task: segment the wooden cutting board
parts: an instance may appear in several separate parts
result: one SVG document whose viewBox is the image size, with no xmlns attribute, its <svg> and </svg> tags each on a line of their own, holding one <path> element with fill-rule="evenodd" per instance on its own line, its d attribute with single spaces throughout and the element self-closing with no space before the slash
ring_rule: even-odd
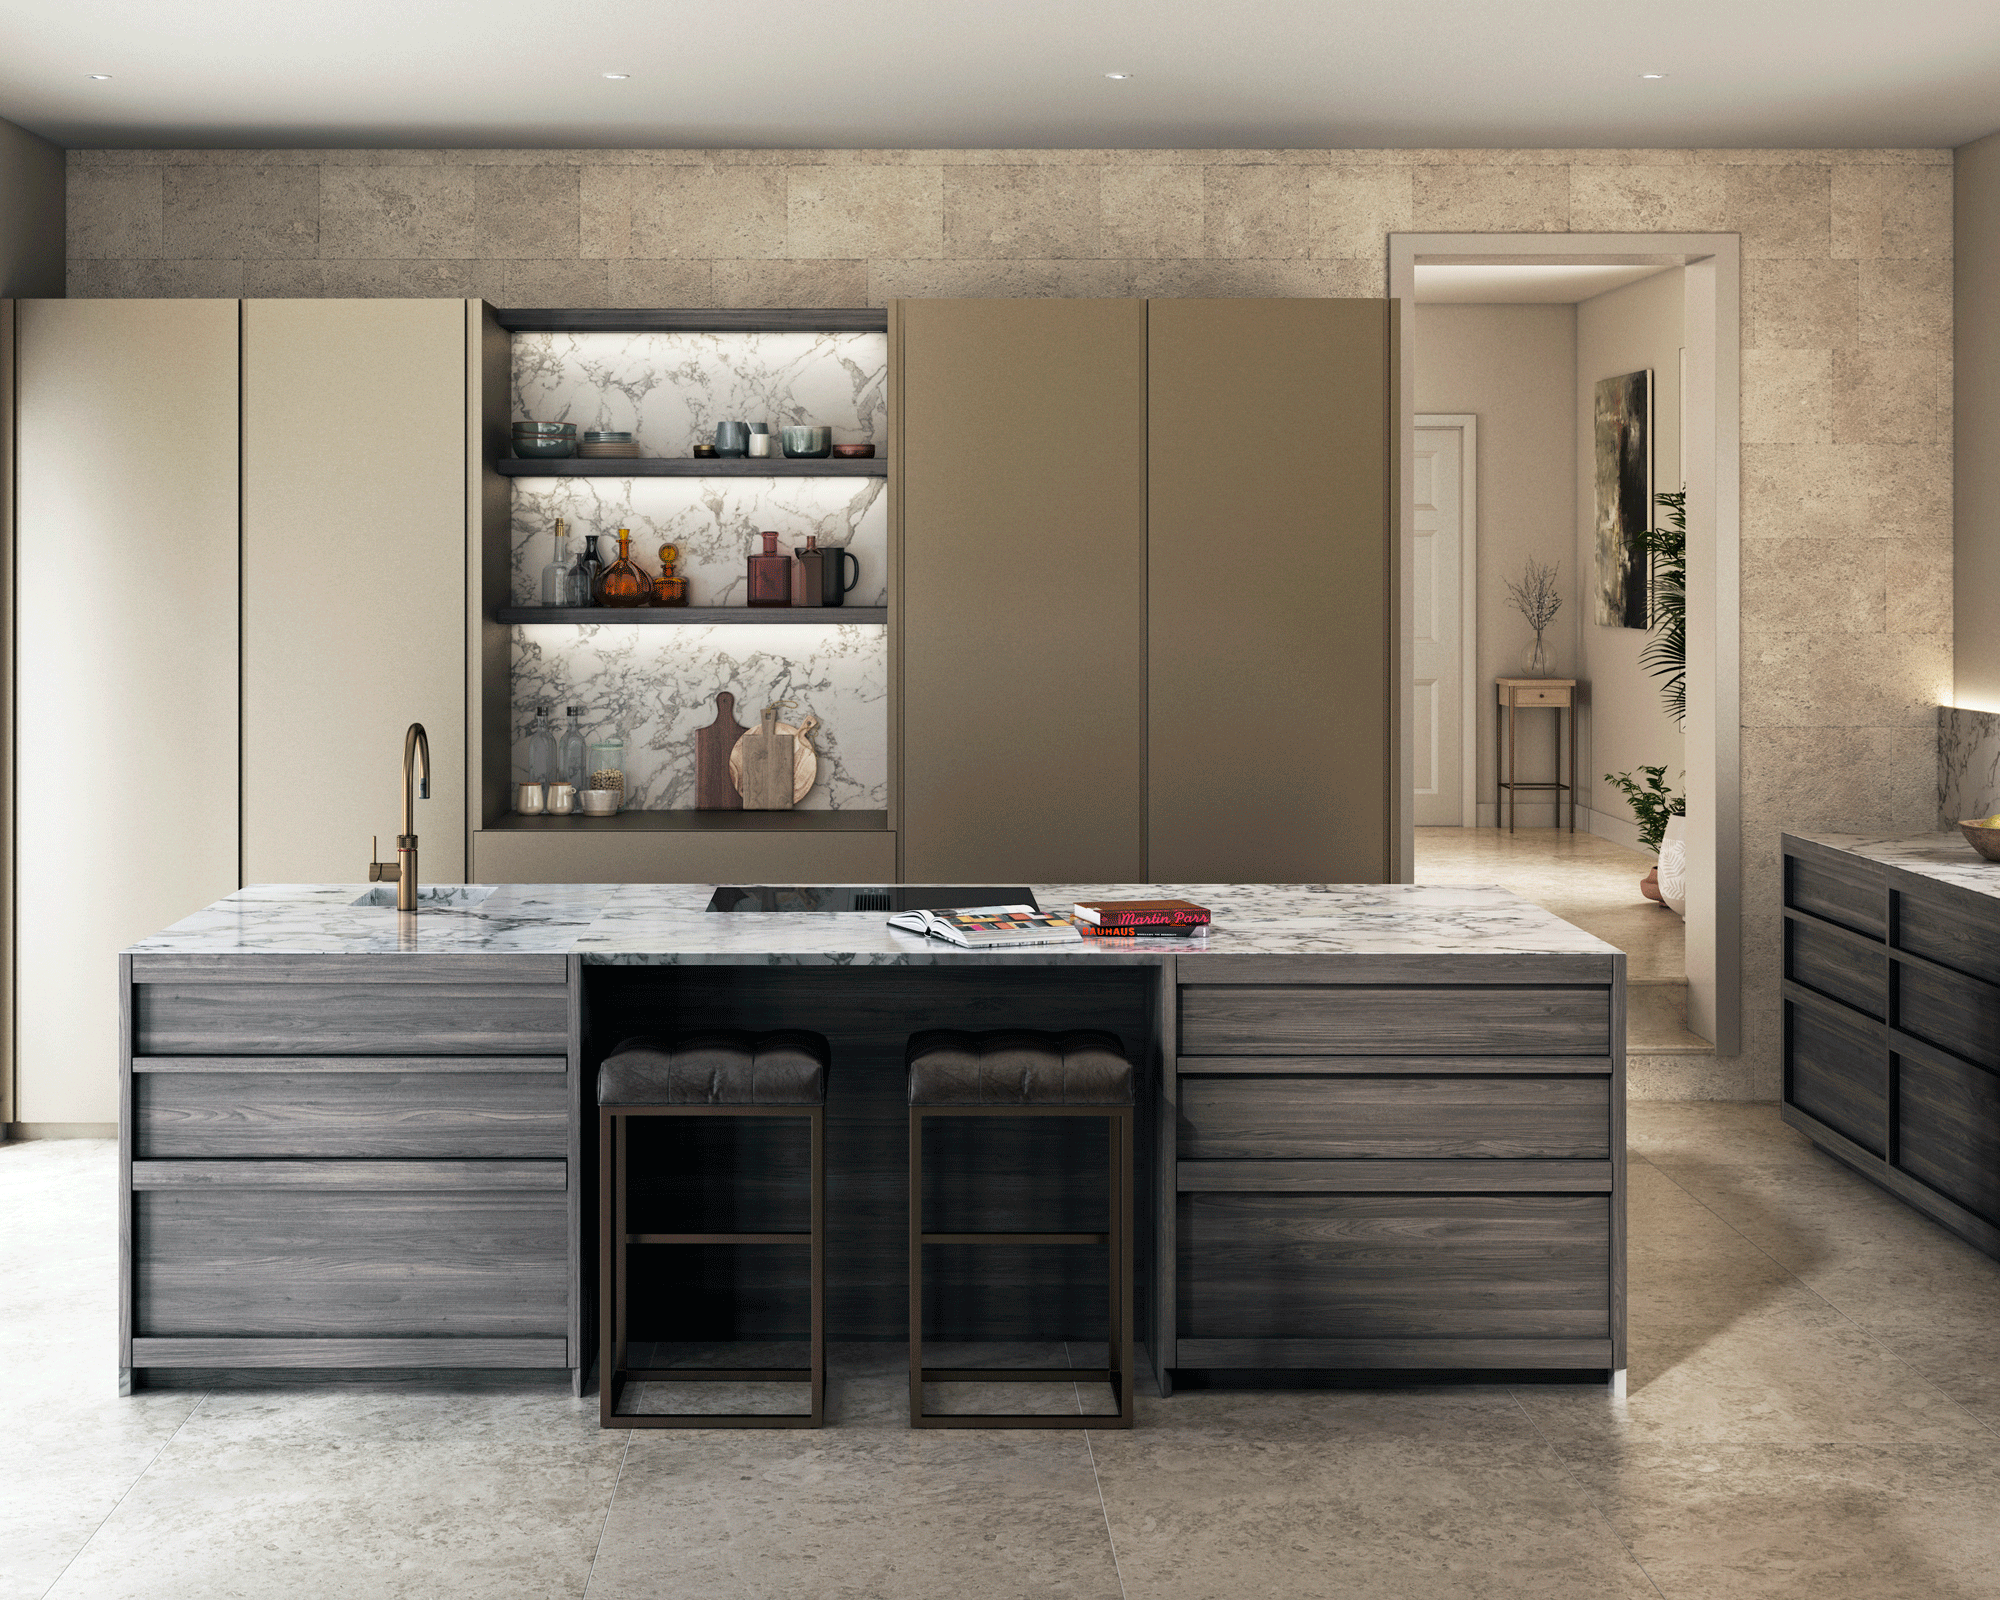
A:
<svg viewBox="0 0 2000 1600">
<path fill-rule="evenodd" d="M 747 730 L 735 719 L 733 693 L 722 691 L 716 694 L 716 718 L 711 724 L 695 731 L 696 781 L 696 805 L 698 809 L 743 809 L 743 800 L 730 776 L 730 755 Z"/>
<path fill-rule="evenodd" d="M 793 807 L 795 737 L 777 732 L 778 707 L 768 705 L 762 712 L 759 729 L 746 733 L 736 746 L 741 758 L 741 803 L 744 810 L 785 810 Z"/>
<path fill-rule="evenodd" d="M 811 790 L 817 780 L 817 752 L 811 741 L 812 731 L 820 725 L 816 717 L 808 715 L 795 726 L 783 721 L 777 722 L 775 732 L 794 737 L 794 776 L 792 797 L 794 805 L 803 800 Z M 743 780 L 743 748 L 740 740 L 730 757 L 730 775 L 740 794 Z"/>
</svg>

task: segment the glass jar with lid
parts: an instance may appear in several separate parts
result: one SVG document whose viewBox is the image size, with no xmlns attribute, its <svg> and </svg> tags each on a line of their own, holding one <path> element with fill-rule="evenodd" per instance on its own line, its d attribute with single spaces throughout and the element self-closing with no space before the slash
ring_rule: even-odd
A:
<svg viewBox="0 0 2000 1600">
<path fill-rule="evenodd" d="M 589 746 L 587 764 L 587 789 L 594 791 L 609 791 L 614 797 L 609 803 L 609 810 L 621 809 L 624 802 L 625 780 L 624 760 L 625 748 L 622 738 L 614 736 L 591 741 Z"/>
</svg>

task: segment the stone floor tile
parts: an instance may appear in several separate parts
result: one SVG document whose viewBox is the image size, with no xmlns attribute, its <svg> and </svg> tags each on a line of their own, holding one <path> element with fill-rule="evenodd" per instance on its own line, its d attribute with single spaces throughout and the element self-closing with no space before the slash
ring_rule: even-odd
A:
<svg viewBox="0 0 2000 1600">
<path fill-rule="evenodd" d="M 209 1392 L 186 1422 L 182 1442 L 209 1444 L 289 1443 L 308 1448 L 328 1439 L 381 1444 L 484 1441 L 492 1444 L 588 1442 L 599 1434 L 596 1393 L 575 1399 L 567 1372 L 546 1375 L 498 1374 L 490 1378 L 364 1382 L 221 1389 Z"/>
</svg>

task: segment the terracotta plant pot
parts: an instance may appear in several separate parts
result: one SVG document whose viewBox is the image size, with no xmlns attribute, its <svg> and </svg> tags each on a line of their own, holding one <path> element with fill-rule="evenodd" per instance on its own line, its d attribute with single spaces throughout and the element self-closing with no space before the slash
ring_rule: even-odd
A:
<svg viewBox="0 0 2000 1600">
<path fill-rule="evenodd" d="M 1656 865 L 1640 882 L 1639 887 L 1646 898 L 1664 904 L 1664 899 L 1658 887 L 1658 869 Z"/>
</svg>

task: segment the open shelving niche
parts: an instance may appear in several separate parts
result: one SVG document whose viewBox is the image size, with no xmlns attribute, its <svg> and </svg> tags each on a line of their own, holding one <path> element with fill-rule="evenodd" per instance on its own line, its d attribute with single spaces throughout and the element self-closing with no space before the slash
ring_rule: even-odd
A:
<svg viewBox="0 0 2000 1600">
<path fill-rule="evenodd" d="M 663 834 L 685 838 L 679 858 L 697 870 L 665 876 L 725 876 L 702 872 L 700 840 L 734 840 L 754 853 L 767 844 L 771 871 L 811 878 L 817 840 L 830 847 L 857 834 L 878 837 L 879 877 L 894 876 L 889 650 L 890 604 L 790 609 L 732 605 L 667 608 L 552 610 L 524 601 L 516 500 L 518 493 L 591 494 L 602 505 L 601 490 L 564 488 L 559 480 L 811 480 L 886 480 L 887 311 L 860 309 L 707 311 L 505 310 L 487 307 L 475 362 L 477 435 L 481 446 L 473 534 L 472 674 L 479 757 L 469 799 L 477 871 L 479 832 L 512 838 L 508 859 L 518 867 L 520 848 L 546 845 L 574 866 L 578 841 L 592 841 L 588 877 L 659 876 L 631 852 L 664 846 Z M 874 764 L 859 773 L 864 786 L 879 786 L 886 803 L 878 809 L 840 806 L 773 812 L 632 808 L 612 818 L 522 816 L 513 811 L 517 654 L 522 628 L 575 629 L 575 650 L 597 648 L 625 661 L 640 639 L 674 640 L 651 628 L 781 626 L 804 647 L 818 628 L 883 629 L 879 650 L 880 693 L 871 696 L 879 728 L 828 728 Z M 600 459 L 520 460 L 508 454 L 509 427 L 518 398 L 513 343 L 516 334 L 593 335 L 698 334 L 883 335 L 882 401 L 876 404 L 877 455 L 871 458 L 700 460 L 678 455 Z M 882 538 L 875 573 L 863 568 L 860 590 L 887 592 L 891 568 L 886 486 L 869 511 L 882 526 Z M 760 691 L 738 687 L 736 717 L 747 727 L 756 723 Z M 547 702 L 561 725 L 561 689 L 537 689 L 526 703 Z M 698 428 L 735 412 L 694 407 Z M 628 773 L 636 765 L 634 729 L 626 727 Z M 842 874 L 853 876 L 852 845 L 838 858 Z M 866 389 L 850 364 L 849 379 L 858 395 Z M 544 653 L 551 643 L 541 639 L 524 648 Z M 687 386 L 659 385 L 659 390 L 685 394 Z M 547 341 L 545 355 L 561 354 L 557 341 Z M 534 375 L 548 379 L 546 360 Z"/>
</svg>

